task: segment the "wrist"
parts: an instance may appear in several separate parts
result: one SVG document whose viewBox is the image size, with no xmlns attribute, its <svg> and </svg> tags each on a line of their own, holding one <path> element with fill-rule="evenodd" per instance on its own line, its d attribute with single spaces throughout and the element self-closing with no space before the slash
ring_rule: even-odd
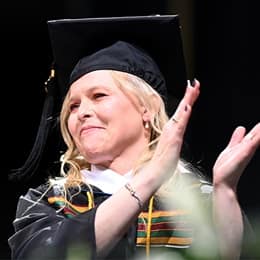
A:
<svg viewBox="0 0 260 260">
<path fill-rule="evenodd" d="M 226 198 L 232 199 L 236 199 L 237 195 L 236 190 L 236 188 L 232 188 L 228 185 L 225 183 L 217 183 L 213 182 L 213 194 L 216 196 L 220 195 Z"/>
<path fill-rule="evenodd" d="M 231 178 L 226 178 L 226 179 L 214 177 L 216 176 L 216 174 L 212 175 L 214 176 L 213 181 L 213 185 L 214 189 L 223 190 L 223 191 L 232 192 L 237 192 L 237 187 L 238 181 L 236 181 Z"/>
<path fill-rule="evenodd" d="M 149 199 L 160 187 L 161 186 L 160 181 L 158 176 L 160 172 L 157 173 L 155 168 L 151 169 L 151 167 L 147 165 L 147 166 L 143 168 L 140 172 L 137 173 L 134 177 L 129 183 L 133 189 L 138 195 L 142 202 L 144 203 L 149 200 Z"/>
</svg>

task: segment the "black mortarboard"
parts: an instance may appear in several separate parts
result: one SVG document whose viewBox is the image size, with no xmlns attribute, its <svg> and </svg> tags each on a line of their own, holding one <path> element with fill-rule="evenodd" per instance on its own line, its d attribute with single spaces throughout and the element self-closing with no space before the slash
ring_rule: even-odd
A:
<svg viewBox="0 0 260 260">
<path fill-rule="evenodd" d="M 35 143 L 31 153 L 28 159 L 23 166 L 16 171 L 20 176 L 31 175 L 36 171 L 40 162 L 48 136 L 48 132 L 51 126 L 50 119 L 53 119 L 54 102 L 59 103 L 63 98 L 68 90 L 69 84 L 84 74 L 97 69 L 113 69 L 128 72 L 136 75 L 144 79 L 161 94 L 165 101 L 167 93 L 172 96 L 179 98 L 183 96 L 187 81 L 185 63 L 183 50 L 180 24 L 178 15 L 153 15 L 151 16 L 109 17 L 101 18 L 90 18 L 70 19 L 52 20 L 47 22 L 53 55 L 55 75 L 57 77 L 55 86 L 59 85 L 57 91 L 53 91 L 53 77 L 48 81 L 46 87 L 48 89 L 47 96 L 41 121 Z M 149 61 L 151 58 L 155 63 Z"/>
<path fill-rule="evenodd" d="M 48 25 L 58 81 L 62 97 L 67 90 L 70 79 L 70 75 L 74 67 L 80 59 L 96 52 L 113 44 L 118 41 L 124 41 L 144 50 L 156 62 L 166 81 L 166 85 L 169 93 L 177 98 L 183 95 L 186 84 L 186 71 L 182 43 L 181 32 L 178 15 L 155 15 L 151 16 L 119 17 L 71 19 L 56 20 L 48 21 Z"/>
<path fill-rule="evenodd" d="M 90 72 L 98 70 L 113 70 L 125 72 L 133 74 L 143 79 L 157 91 L 166 101 L 167 93 L 166 83 L 164 77 L 161 72 L 159 68 L 155 62 L 147 52 L 139 47 L 124 41 L 120 40 L 87 56 L 81 58 L 74 68 L 70 76 L 68 85 L 70 85 L 75 81 L 85 74 Z"/>
</svg>

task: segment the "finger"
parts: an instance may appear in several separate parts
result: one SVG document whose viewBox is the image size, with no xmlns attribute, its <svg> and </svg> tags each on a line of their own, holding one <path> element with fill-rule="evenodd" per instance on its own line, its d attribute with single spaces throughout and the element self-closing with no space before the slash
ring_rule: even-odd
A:
<svg viewBox="0 0 260 260">
<path fill-rule="evenodd" d="M 189 105 L 193 106 L 194 103 L 197 99 L 200 93 L 200 82 L 196 79 L 195 78 L 192 82 L 192 86 L 190 83 L 190 81 L 188 81 L 188 91 L 191 90 L 193 91 L 193 94 L 189 97 L 192 98 L 188 101 L 189 103 Z"/>
<path fill-rule="evenodd" d="M 182 115 L 178 118 L 180 119 L 175 118 L 175 113 L 170 119 L 170 120 L 174 125 L 175 123 L 176 128 L 175 128 L 178 133 L 179 137 L 183 137 L 185 131 L 188 124 L 188 123 L 191 113 L 192 110 L 190 105 L 182 103 L 179 107 L 179 115 Z"/>
<path fill-rule="evenodd" d="M 190 85 L 190 81 L 188 81 L 188 84 L 186 88 L 186 91 L 183 98 L 179 104 L 175 112 L 172 117 L 172 118 L 176 120 L 173 121 L 179 121 L 182 117 L 185 112 L 185 107 L 188 106 L 192 107 L 194 103 L 197 99 L 199 95 L 200 91 L 199 89 L 200 87 L 199 81 L 195 80 L 194 81 L 194 87 Z"/>
<path fill-rule="evenodd" d="M 255 125 L 250 132 L 248 132 L 244 139 L 246 140 L 244 141 L 254 141 L 258 147 L 260 144 L 260 123 L 259 123 Z"/>
<path fill-rule="evenodd" d="M 230 148 L 237 144 L 241 142 L 245 135 L 246 129 L 244 127 L 240 126 L 236 128 L 232 134 L 232 135 L 227 147 L 231 147 Z"/>
</svg>

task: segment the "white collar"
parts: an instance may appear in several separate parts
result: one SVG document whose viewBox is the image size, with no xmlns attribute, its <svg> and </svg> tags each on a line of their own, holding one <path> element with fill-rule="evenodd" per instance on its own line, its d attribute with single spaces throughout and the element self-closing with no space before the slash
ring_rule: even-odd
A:
<svg viewBox="0 0 260 260">
<path fill-rule="evenodd" d="M 91 165 L 91 170 L 83 169 L 81 172 L 85 180 L 85 182 L 89 184 L 97 187 L 106 193 L 111 194 L 115 193 L 117 191 L 130 180 L 133 176 L 132 171 L 130 171 L 123 175 L 119 174 L 114 171 L 113 170 L 99 167 L 94 166 L 96 165 Z"/>
</svg>

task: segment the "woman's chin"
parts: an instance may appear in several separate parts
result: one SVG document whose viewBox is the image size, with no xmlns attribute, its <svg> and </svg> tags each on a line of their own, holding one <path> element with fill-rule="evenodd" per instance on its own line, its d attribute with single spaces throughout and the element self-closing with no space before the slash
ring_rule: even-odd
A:
<svg viewBox="0 0 260 260">
<path fill-rule="evenodd" d="M 104 151 L 101 149 L 95 149 L 97 150 L 92 150 L 86 153 L 85 156 L 86 160 L 91 164 L 101 164 L 99 165 L 108 164 L 106 163 L 112 160 L 111 155 L 104 154 Z"/>
</svg>

